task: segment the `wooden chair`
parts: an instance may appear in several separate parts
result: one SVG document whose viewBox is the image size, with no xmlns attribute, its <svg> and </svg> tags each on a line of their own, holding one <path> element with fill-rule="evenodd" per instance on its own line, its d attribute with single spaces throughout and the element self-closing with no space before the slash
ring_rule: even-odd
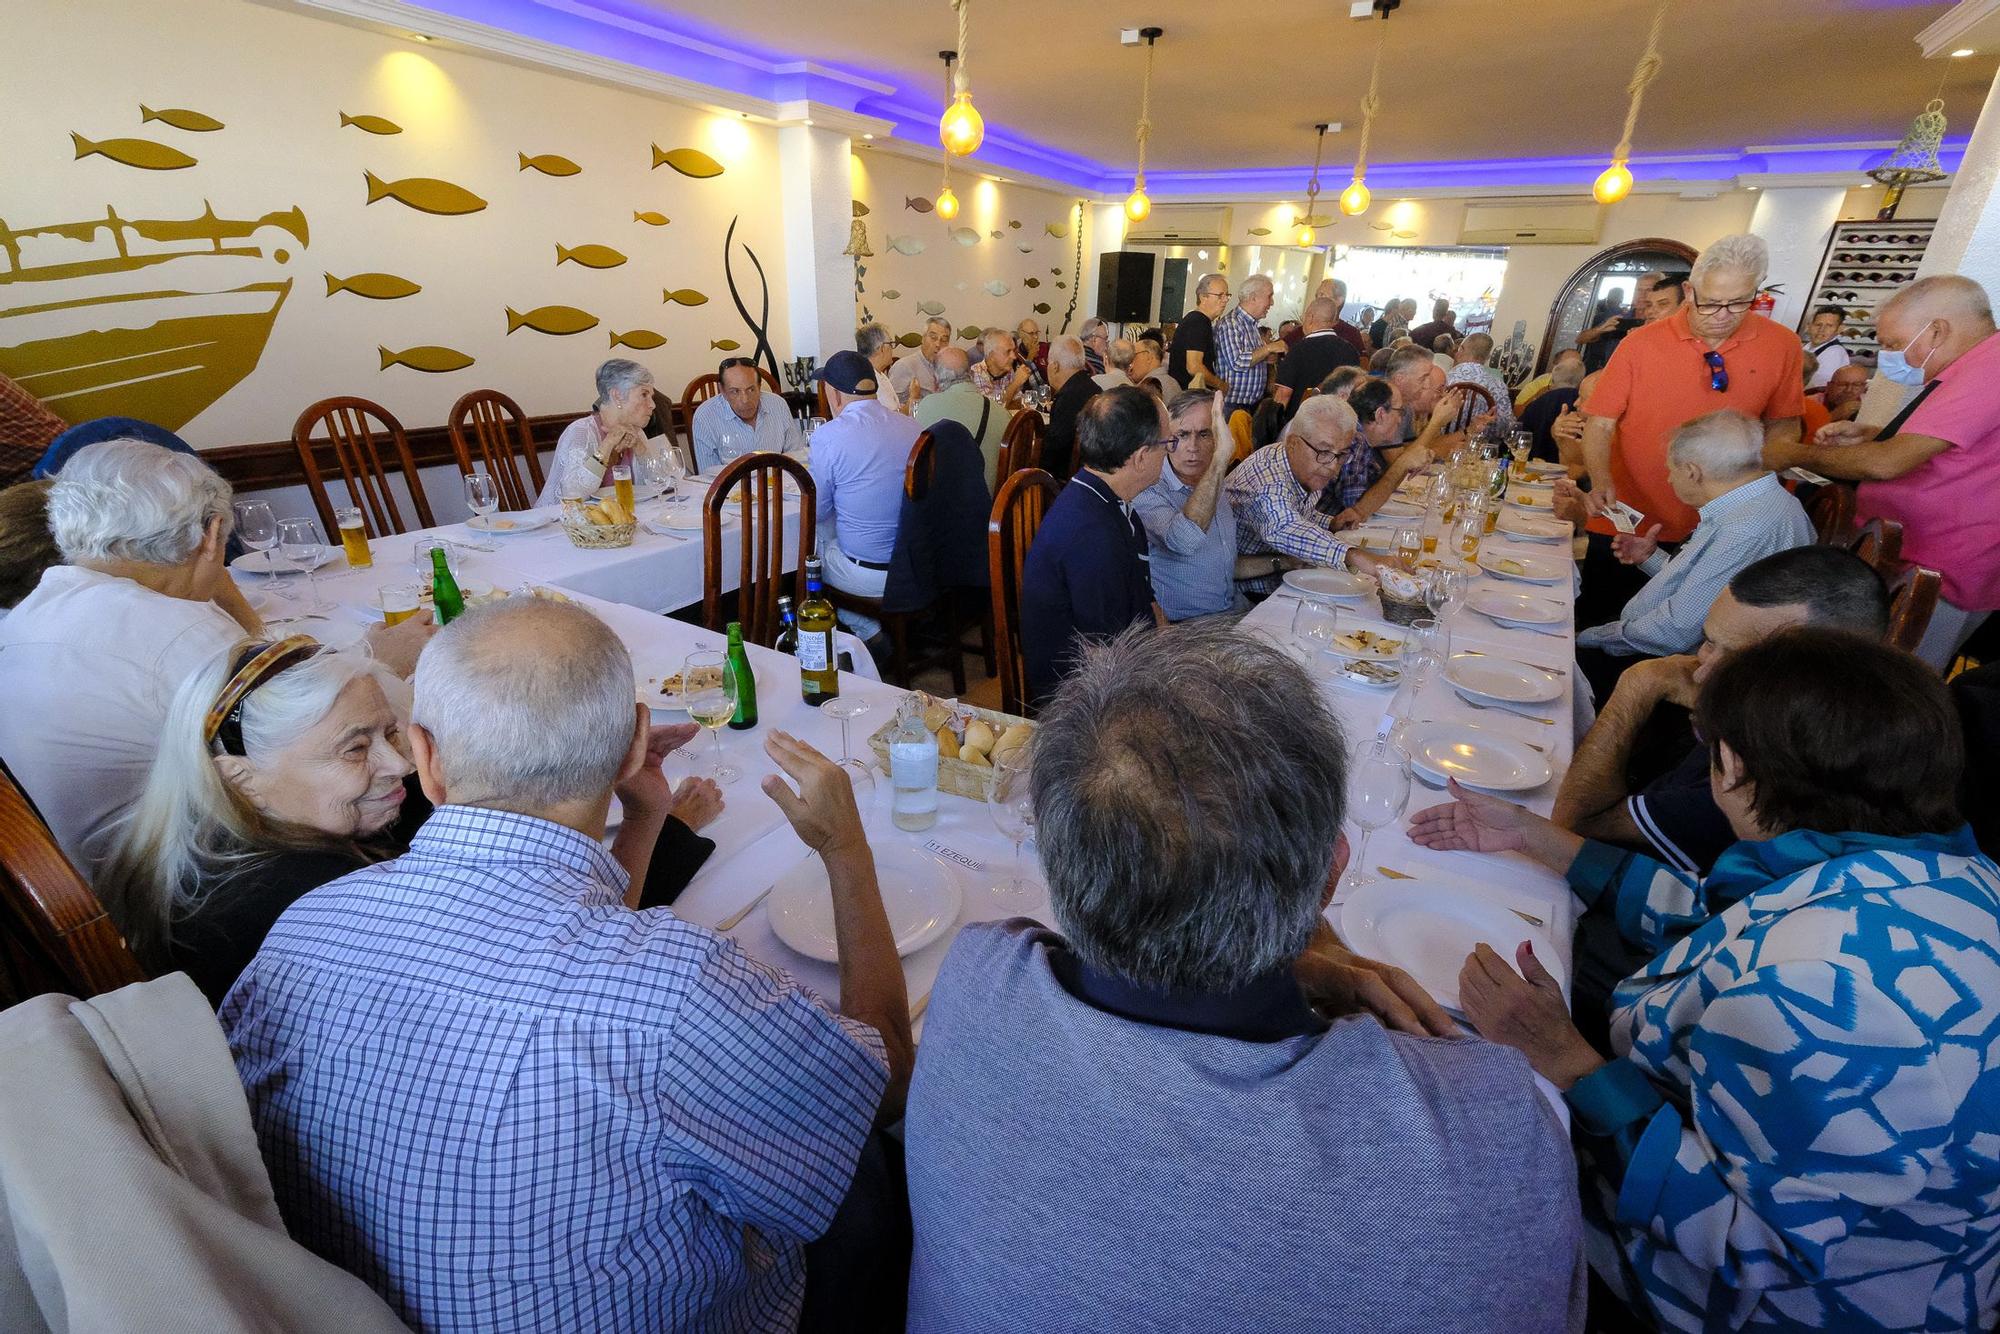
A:
<svg viewBox="0 0 2000 1334">
<path fill-rule="evenodd" d="M 11 965 L 21 997 L 55 989 L 84 999 L 148 978 L 89 885 L 82 879 L 12 777 L 0 770 L 0 961 Z"/>
<path fill-rule="evenodd" d="M 1003 433 L 1002 446 L 998 455 L 995 484 L 996 488 L 1016 471 L 1039 468 L 1041 445 L 1046 429 L 1042 416 L 1034 409 L 1022 408 L 1013 415 Z"/>
<path fill-rule="evenodd" d="M 418 529 L 436 526 L 403 426 L 385 407 L 358 397 L 333 397 L 309 405 L 295 422 L 293 439 L 309 491 L 329 541 L 338 542 L 338 528 L 316 456 L 313 434 L 322 431 L 331 447 L 351 504 L 361 509 L 368 537 L 375 538 L 407 531 L 392 487 L 378 436 L 394 446 L 393 464 L 400 469 L 413 505 Z"/>
<path fill-rule="evenodd" d="M 679 403 L 679 427 L 686 444 L 688 460 L 695 458 L 692 434 L 693 413 L 698 406 L 721 392 L 720 373 L 708 373 L 696 377 L 685 388 Z M 779 382 L 767 369 L 760 366 L 755 368 L 764 388 L 775 394 L 783 395 Z"/>
<path fill-rule="evenodd" d="M 832 417 L 824 380 L 816 381 L 816 415 L 823 420 L 831 420 Z"/>
<path fill-rule="evenodd" d="M 1914 653 L 1923 638 L 1941 595 L 1942 575 L 1935 570 L 1909 563 L 1899 563 L 1894 572 L 1887 576 L 1890 597 L 1887 642 L 1895 647 Z"/>
<path fill-rule="evenodd" d="M 1052 475 L 1039 469 L 1023 469 L 1006 479 L 996 498 L 988 528 L 989 568 L 1002 712 L 1028 717 L 1024 658 L 1020 627 L 1020 591 L 1025 558 L 1049 506 L 1062 490 Z"/>
<path fill-rule="evenodd" d="M 1886 580 L 1894 576 L 1902 563 L 1900 556 L 1904 528 L 1900 522 L 1879 517 L 1870 520 L 1847 536 L 1842 545 L 1872 566 Z"/>
<path fill-rule="evenodd" d="M 512 398 L 496 390 L 475 390 L 460 397 L 450 410 L 447 428 L 461 474 L 472 474 L 482 462 L 498 489 L 501 509 L 511 511 L 532 508 L 542 489 L 544 477 L 525 414 Z M 526 467 L 526 483 L 517 465 L 517 457 Z"/>
<path fill-rule="evenodd" d="M 1473 419 L 1485 413 L 1498 413 L 1498 405 L 1493 395 L 1482 385 L 1469 381 L 1448 383 L 1444 391 L 1448 394 L 1454 391 L 1463 390 L 1466 396 L 1461 408 L 1454 418 L 1451 427 L 1452 432 L 1467 430 Z"/>
<path fill-rule="evenodd" d="M 718 472 L 703 501 L 704 591 L 704 624 L 718 633 L 726 629 L 721 607 L 723 566 L 721 541 L 723 514 L 733 490 L 741 486 L 738 506 L 741 541 L 737 573 L 738 613 L 745 640 L 770 648 L 779 630 L 777 602 L 785 580 L 783 479 L 788 476 L 798 485 L 800 514 L 794 583 L 794 598 L 802 601 L 805 564 L 814 548 L 816 491 L 809 470 L 787 455 L 759 451 L 731 461 Z"/>
<path fill-rule="evenodd" d="M 1841 482 L 1832 482 L 1818 488 L 1805 504 L 1820 544 L 1845 544 L 1855 526 L 1856 494 L 1854 486 Z"/>
</svg>

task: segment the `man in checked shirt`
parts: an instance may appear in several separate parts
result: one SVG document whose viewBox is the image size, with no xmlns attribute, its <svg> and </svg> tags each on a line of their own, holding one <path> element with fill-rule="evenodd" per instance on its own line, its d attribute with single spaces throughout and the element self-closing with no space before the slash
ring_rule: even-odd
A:
<svg viewBox="0 0 2000 1334">
<path fill-rule="evenodd" d="M 1333 518 L 1317 508 L 1321 493 L 1340 472 L 1347 452 L 1355 446 L 1356 416 L 1347 402 L 1328 395 L 1317 395 L 1302 404 L 1285 437 L 1254 452 L 1230 474 L 1226 486 L 1237 526 L 1239 570 L 1254 556 L 1268 556 L 1270 571 L 1239 581 L 1244 592 L 1256 596 L 1274 591 L 1284 570 L 1309 566 L 1345 567 L 1366 574 L 1385 563 L 1351 546 L 1332 530 Z"/>
</svg>

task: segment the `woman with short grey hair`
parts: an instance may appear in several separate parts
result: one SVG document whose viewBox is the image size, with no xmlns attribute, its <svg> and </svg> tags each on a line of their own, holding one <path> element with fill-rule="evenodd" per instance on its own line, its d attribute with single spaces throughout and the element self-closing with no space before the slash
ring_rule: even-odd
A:
<svg viewBox="0 0 2000 1334">
<path fill-rule="evenodd" d="M 549 505 L 565 498 L 587 496 L 612 482 L 612 469 L 621 463 L 629 465 L 642 455 L 663 457 L 673 448 L 663 439 L 649 442 L 646 433 L 654 413 L 655 381 L 652 372 L 637 362 L 615 357 L 600 364 L 595 373 L 596 395 L 591 413 L 572 422 L 560 435 L 537 505 Z"/>
</svg>

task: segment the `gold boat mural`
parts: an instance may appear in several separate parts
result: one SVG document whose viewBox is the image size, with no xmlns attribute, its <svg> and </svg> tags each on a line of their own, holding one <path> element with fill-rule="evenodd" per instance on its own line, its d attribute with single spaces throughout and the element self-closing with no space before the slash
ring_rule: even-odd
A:
<svg viewBox="0 0 2000 1334">
<path fill-rule="evenodd" d="M 111 206 L 102 218 L 17 228 L 0 218 L 0 368 L 72 424 L 105 415 L 130 415 L 178 431 L 248 375 L 256 366 L 294 281 L 281 270 L 291 257 L 286 237 L 302 249 L 310 244 L 306 217 L 297 206 L 253 219 L 223 219 L 207 204 L 201 216 L 183 219 L 125 219 Z"/>
</svg>

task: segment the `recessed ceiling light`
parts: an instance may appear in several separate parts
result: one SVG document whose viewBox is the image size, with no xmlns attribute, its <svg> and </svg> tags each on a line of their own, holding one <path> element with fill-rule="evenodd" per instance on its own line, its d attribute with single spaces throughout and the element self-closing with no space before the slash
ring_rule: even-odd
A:
<svg viewBox="0 0 2000 1334">
<path fill-rule="evenodd" d="M 1969 57 L 1977 53 L 1975 50 L 1970 48 L 1962 48 L 1950 52 L 1950 58 L 1962 58 Z"/>
<path fill-rule="evenodd" d="M 430 35 L 419 33 L 410 34 L 412 40 L 424 43 L 430 43 L 436 39 Z M 1969 51 L 1964 54 L 1971 54 Z"/>
<path fill-rule="evenodd" d="M 867 141 L 873 141 L 875 137 L 873 133 L 864 133 L 862 138 Z"/>
</svg>

